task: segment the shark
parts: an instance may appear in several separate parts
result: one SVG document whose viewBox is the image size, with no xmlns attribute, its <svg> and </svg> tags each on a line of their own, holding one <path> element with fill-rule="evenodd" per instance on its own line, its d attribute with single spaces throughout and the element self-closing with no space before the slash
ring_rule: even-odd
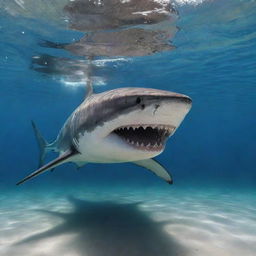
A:
<svg viewBox="0 0 256 256">
<path fill-rule="evenodd" d="M 76 164 L 79 168 L 89 163 L 122 163 L 129 162 L 145 168 L 161 178 L 171 185 L 173 181 L 172 175 L 168 172 L 166 168 L 157 161 L 155 157 L 163 152 L 167 141 L 175 132 L 191 108 L 192 104 L 191 98 L 185 95 L 164 90 L 145 88 L 127 87 L 129 88 L 119 88 L 96 94 L 89 90 L 84 100 L 73 112 L 68 118 L 61 129 L 57 137 L 52 143 L 48 143 L 44 138 L 32 120 L 32 124 L 39 147 L 40 156 L 39 159 L 39 168 L 18 182 L 17 185 L 21 184 L 30 179 L 65 163 L 72 162 Z M 45 155 L 51 151 L 59 153 L 58 157 L 44 165 Z"/>
</svg>

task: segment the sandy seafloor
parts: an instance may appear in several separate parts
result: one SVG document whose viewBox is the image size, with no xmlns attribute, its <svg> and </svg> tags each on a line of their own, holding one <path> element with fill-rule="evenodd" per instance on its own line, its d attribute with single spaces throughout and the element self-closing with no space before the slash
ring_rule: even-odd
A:
<svg viewBox="0 0 256 256">
<path fill-rule="evenodd" d="M 189 188 L 171 187 L 164 184 L 163 187 L 106 187 L 80 186 L 82 187 L 31 190 L 21 187 L 12 191 L 2 191 L 0 198 L 0 256 L 9 256 L 23 255 L 30 256 L 55 256 L 59 255 L 68 256 L 108 256 L 112 255 L 127 256 L 165 255 L 170 256 L 174 255 L 187 256 L 193 255 L 204 256 L 254 256 L 256 252 L 256 191 L 209 188 Z"/>
</svg>

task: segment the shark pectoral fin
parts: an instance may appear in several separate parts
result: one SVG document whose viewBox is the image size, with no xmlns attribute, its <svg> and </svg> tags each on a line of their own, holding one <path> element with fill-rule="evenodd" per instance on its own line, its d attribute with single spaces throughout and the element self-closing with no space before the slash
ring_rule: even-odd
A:
<svg viewBox="0 0 256 256">
<path fill-rule="evenodd" d="M 143 160 L 135 161 L 133 163 L 137 165 L 145 168 L 151 171 L 158 176 L 166 181 L 167 183 L 172 184 L 173 184 L 173 180 L 171 176 L 163 166 L 155 160 L 153 159 L 147 159 Z"/>
<path fill-rule="evenodd" d="M 67 152 L 66 152 L 57 158 L 45 165 L 40 168 L 29 175 L 27 176 L 16 184 L 17 185 L 19 185 L 32 178 L 48 170 L 50 170 L 64 163 L 65 162 L 69 162 L 66 160 L 71 157 L 79 153 L 76 151 L 69 151 Z"/>
</svg>

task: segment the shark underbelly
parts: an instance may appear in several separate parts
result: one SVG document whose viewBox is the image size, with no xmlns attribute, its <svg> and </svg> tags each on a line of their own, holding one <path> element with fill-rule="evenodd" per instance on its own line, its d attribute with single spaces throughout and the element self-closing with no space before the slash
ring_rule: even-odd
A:
<svg viewBox="0 0 256 256">
<path fill-rule="evenodd" d="M 149 151 L 139 150 L 132 147 L 121 141 L 116 141 L 111 138 L 105 138 L 105 141 L 107 141 L 110 143 L 102 143 L 95 139 L 89 138 L 86 136 L 81 136 L 78 141 L 77 148 L 80 154 L 76 155 L 75 158 L 76 161 L 88 162 L 101 163 L 112 163 L 131 162 L 135 161 L 142 160 L 154 157 L 160 154 L 164 149 L 164 147 L 162 151 Z"/>
</svg>

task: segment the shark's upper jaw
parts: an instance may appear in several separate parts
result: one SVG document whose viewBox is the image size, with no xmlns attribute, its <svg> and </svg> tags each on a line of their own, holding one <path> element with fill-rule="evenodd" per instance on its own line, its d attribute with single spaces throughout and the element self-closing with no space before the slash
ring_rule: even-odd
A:
<svg viewBox="0 0 256 256">
<path fill-rule="evenodd" d="M 116 135 L 126 143 L 130 146 L 139 150 L 146 151 L 162 151 L 169 136 L 173 134 L 175 127 L 170 125 L 148 124 L 134 124 L 132 125 L 121 126 L 115 130 L 111 133 Z"/>
</svg>

